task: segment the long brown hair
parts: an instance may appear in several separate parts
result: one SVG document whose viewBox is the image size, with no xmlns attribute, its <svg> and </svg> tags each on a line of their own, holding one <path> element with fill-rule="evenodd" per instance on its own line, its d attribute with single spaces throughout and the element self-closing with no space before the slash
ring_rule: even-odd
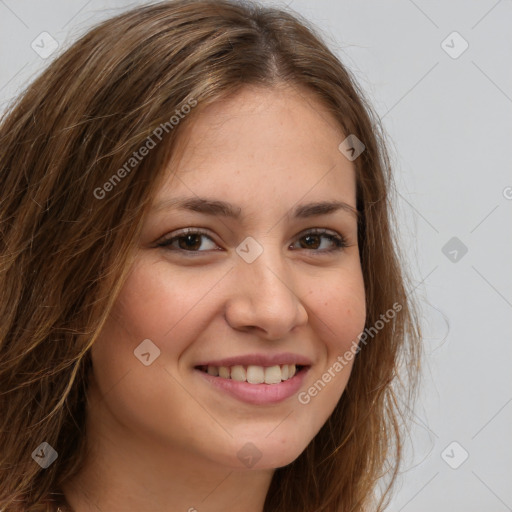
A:
<svg viewBox="0 0 512 512">
<path fill-rule="evenodd" d="M 222 0 L 179 0 L 140 7 L 99 24 L 63 53 L 34 81 L 3 116 L 0 130 L 0 511 L 56 510 L 48 498 L 81 467 L 85 448 L 85 417 L 90 351 L 125 280 L 145 213 L 175 147 L 178 133 L 207 105 L 249 84 L 269 87 L 284 83 L 311 91 L 324 103 L 347 135 L 354 134 L 365 144 L 365 150 L 354 162 L 357 178 L 357 207 L 362 215 L 358 233 L 369 329 L 395 304 L 402 306 L 398 314 L 379 329 L 357 354 L 347 387 L 328 421 L 296 461 L 275 471 L 265 503 L 264 512 L 383 510 L 398 472 L 402 453 L 404 413 L 414 400 L 419 374 L 420 339 L 417 318 L 409 296 L 398 251 L 390 202 L 392 177 L 380 124 L 349 72 L 305 20 L 284 10 Z M 126 162 L 161 126 L 166 127 L 154 150 L 128 170 Z M 57 461 L 44 470 L 32 460 L 32 452 L 45 441 L 58 452 Z M 197 105 L 174 126 L 168 118 L 195 101 Z M 384 489 L 377 493 L 378 483 L 385 481 Z"/>
</svg>

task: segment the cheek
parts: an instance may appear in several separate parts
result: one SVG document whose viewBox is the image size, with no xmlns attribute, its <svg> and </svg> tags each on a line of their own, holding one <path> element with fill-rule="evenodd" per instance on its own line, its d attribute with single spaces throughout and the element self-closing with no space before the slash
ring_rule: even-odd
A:
<svg viewBox="0 0 512 512">
<path fill-rule="evenodd" d="M 205 301 L 201 301 L 219 279 L 214 276 L 194 277 L 173 271 L 172 280 L 169 271 L 162 272 L 157 265 L 145 262 L 134 266 L 120 293 L 110 316 L 91 350 L 94 378 L 100 395 L 95 395 L 96 402 L 104 401 L 113 416 L 138 432 L 150 432 L 162 441 L 170 433 L 185 442 L 202 425 L 193 423 L 191 419 L 201 414 L 202 409 L 175 377 L 179 372 L 177 367 L 181 356 L 192 340 L 197 338 L 209 320 L 205 316 Z M 148 338 L 161 351 L 156 358 L 150 353 L 151 363 L 145 366 L 134 352 Z M 176 419 L 177 410 L 185 418 L 189 427 L 185 432 Z M 102 416 L 111 417 L 101 411 Z"/>
<path fill-rule="evenodd" d="M 189 339 L 206 327 L 209 320 L 204 308 L 207 303 L 206 296 L 219 280 L 219 276 L 214 272 L 209 274 L 193 269 L 183 272 L 177 272 L 158 264 L 143 262 L 134 266 L 118 298 L 104 331 L 110 339 L 116 338 L 118 343 L 129 344 L 132 352 L 144 339 L 150 339 L 162 350 L 162 356 L 169 354 L 175 357 L 186 348 L 181 340 Z"/>
<path fill-rule="evenodd" d="M 180 300 L 173 298 L 162 274 L 151 270 L 151 266 L 136 263 L 132 269 L 100 334 L 91 350 L 95 378 L 103 392 L 109 389 L 122 379 L 127 372 L 132 374 L 143 366 L 134 353 L 144 340 L 149 340 L 161 351 L 155 363 L 147 368 L 154 369 L 168 353 L 169 349 L 173 352 L 182 350 L 178 343 L 171 344 L 164 349 L 163 342 L 165 335 L 184 315 L 183 310 L 186 306 L 186 297 L 180 296 Z M 152 357 L 159 352 L 153 348 Z"/>
<path fill-rule="evenodd" d="M 317 323 L 315 330 L 322 330 L 322 338 L 329 353 L 329 360 L 341 354 L 349 348 L 353 341 L 357 341 L 364 328 L 366 317 L 366 305 L 364 283 L 361 272 L 357 268 L 352 272 L 343 273 L 326 281 L 326 286 L 319 288 L 314 288 L 310 293 L 310 305 L 316 314 L 310 319 L 312 323 Z"/>
<path fill-rule="evenodd" d="M 307 384 L 298 398 L 300 403 L 304 405 L 310 411 L 314 409 L 317 416 L 316 424 L 317 428 L 328 418 L 339 400 L 348 382 L 356 355 L 360 335 L 364 329 L 366 317 L 366 312 L 364 282 L 360 271 L 356 268 L 353 272 L 337 275 L 325 281 L 325 286 L 312 288 L 308 297 L 309 306 L 314 313 L 310 318 L 311 329 L 316 332 L 319 341 L 317 353 L 323 354 L 321 363 L 309 377 Z"/>
</svg>

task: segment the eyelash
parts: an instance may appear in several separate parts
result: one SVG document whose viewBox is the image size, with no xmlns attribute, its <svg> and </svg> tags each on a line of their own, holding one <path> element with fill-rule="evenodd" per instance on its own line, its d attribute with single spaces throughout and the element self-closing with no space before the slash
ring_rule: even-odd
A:
<svg viewBox="0 0 512 512">
<path fill-rule="evenodd" d="M 330 249 L 326 249 L 322 250 L 314 249 L 310 252 L 321 254 L 329 254 L 334 252 L 341 251 L 349 246 L 346 240 L 342 235 L 324 229 L 314 228 L 300 234 L 298 240 L 309 235 L 316 235 L 323 236 L 333 242 L 336 245 Z M 173 242 L 190 235 L 194 235 L 205 236 L 215 243 L 206 231 L 199 228 L 187 228 L 177 235 L 164 239 L 156 245 L 159 247 L 163 247 L 169 250 L 182 252 L 188 255 L 192 253 L 199 254 L 207 251 L 188 250 L 180 248 L 170 247 Z M 306 248 L 302 250 L 311 251 Z"/>
</svg>

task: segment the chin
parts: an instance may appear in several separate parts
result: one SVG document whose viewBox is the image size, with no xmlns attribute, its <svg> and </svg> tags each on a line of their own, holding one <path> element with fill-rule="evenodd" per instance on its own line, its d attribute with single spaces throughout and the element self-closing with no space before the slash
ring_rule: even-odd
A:
<svg viewBox="0 0 512 512">
<path fill-rule="evenodd" d="M 289 465 L 298 458 L 307 446 L 308 442 L 304 441 L 291 444 L 289 439 L 283 438 L 270 440 L 264 436 L 259 438 L 255 436 L 252 441 L 248 439 L 240 442 L 236 442 L 234 447 L 235 457 L 230 454 L 225 453 L 217 458 L 217 462 L 222 459 L 226 460 L 226 463 L 230 468 L 239 470 L 245 468 L 251 470 L 275 469 Z"/>
</svg>

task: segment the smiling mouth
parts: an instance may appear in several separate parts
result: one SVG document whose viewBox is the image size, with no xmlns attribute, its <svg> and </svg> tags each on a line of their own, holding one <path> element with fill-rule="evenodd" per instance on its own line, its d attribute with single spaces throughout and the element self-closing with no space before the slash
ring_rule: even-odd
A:
<svg viewBox="0 0 512 512">
<path fill-rule="evenodd" d="M 292 364 L 285 364 L 266 367 L 255 365 L 213 366 L 214 365 L 200 365 L 195 368 L 211 376 L 241 382 L 247 382 L 251 384 L 277 384 L 290 379 L 303 370 L 309 367 L 305 366 Z"/>
</svg>

